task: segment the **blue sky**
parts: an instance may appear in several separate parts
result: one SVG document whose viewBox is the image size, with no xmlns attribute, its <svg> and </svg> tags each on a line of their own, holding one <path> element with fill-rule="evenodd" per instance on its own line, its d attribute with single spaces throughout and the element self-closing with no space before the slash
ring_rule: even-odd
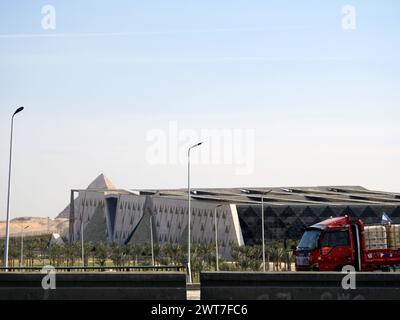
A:
<svg viewBox="0 0 400 320">
<path fill-rule="evenodd" d="M 154 128 L 166 131 L 171 121 L 181 129 L 189 128 L 199 133 L 203 129 L 253 129 L 255 133 L 254 170 L 246 175 L 235 175 L 235 164 L 194 164 L 193 185 L 207 187 L 321 185 L 362 185 L 368 188 L 400 191 L 400 175 L 397 168 L 400 158 L 399 144 L 400 48 L 400 2 L 393 1 L 107 1 L 28 1 L 18 0 L 0 4 L 0 195 L 0 217 L 5 211 L 5 196 L 7 181 L 9 119 L 15 107 L 23 104 L 26 109 L 16 120 L 12 207 L 12 216 L 55 216 L 68 201 L 70 188 L 84 187 L 102 171 L 120 187 L 184 187 L 186 183 L 185 165 L 181 163 L 150 165 L 145 156 L 150 144 L 145 135 Z M 356 10 L 356 30 L 342 30 L 342 7 L 351 4 Z M 56 10 L 56 30 L 43 30 L 41 8 L 51 4 Z"/>
</svg>

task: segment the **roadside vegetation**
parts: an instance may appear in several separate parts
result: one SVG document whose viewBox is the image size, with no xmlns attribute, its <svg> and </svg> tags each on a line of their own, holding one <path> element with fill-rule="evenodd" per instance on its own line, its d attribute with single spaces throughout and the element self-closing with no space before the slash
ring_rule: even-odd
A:
<svg viewBox="0 0 400 320">
<path fill-rule="evenodd" d="M 135 244 L 121 245 L 114 243 L 110 245 L 103 243 L 95 243 L 85 242 L 84 247 L 84 265 L 96 267 L 126 267 L 130 266 L 135 267 L 152 266 L 151 244 Z M 50 235 L 24 237 L 23 258 L 23 267 L 40 267 L 49 264 L 56 267 L 82 266 L 81 242 L 66 243 L 62 245 L 49 245 Z M 219 259 L 219 271 L 262 271 L 262 246 L 258 245 L 250 246 L 238 246 L 231 243 L 230 260 Z M 266 271 L 292 271 L 293 258 L 289 247 L 278 241 L 266 244 Z M 211 244 L 203 244 L 193 243 L 191 249 L 191 260 L 193 276 L 197 279 L 200 271 L 216 271 L 216 259 L 215 246 Z M 154 258 L 156 266 L 182 266 L 186 265 L 187 246 L 179 244 L 154 245 Z M 21 267 L 21 240 L 17 238 L 10 238 L 9 257 L 9 267 Z M 4 239 L 0 239 L 0 257 L 1 265 L 4 265 L 3 259 L 4 253 Z"/>
</svg>

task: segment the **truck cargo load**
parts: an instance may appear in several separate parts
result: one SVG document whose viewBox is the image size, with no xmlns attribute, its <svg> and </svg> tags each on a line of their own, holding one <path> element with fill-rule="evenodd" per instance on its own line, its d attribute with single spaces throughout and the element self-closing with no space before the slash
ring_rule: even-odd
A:
<svg viewBox="0 0 400 320">
<path fill-rule="evenodd" d="M 400 248 L 400 225 L 398 224 L 394 225 L 387 225 L 386 228 L 387 241 L 388 247 L 389 249 L 393 249 Z"/>
<path fill-rule="evenodd" d="M 379 225 L 373 225 L 371 226 L 367 226 L 364 228 L 365 236 L 365 241 L 366 249 L 370 250 L 371 249 L 387 249 L 388 245 L 387 244 L 387 237 L 386 230 L 385 226 Z"/>
</svg>

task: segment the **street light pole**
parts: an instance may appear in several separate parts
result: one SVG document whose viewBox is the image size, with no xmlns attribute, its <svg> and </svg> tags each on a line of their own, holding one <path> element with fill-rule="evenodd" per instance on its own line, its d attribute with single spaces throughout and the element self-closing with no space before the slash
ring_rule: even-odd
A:
<svg viewBox="0 0 400 320">
<path fill-rule="evenodd" d="M 81 250 L 82 262 L 82 266 L 85 267 L 84 252 L 84 237 L 83 233 L 84 229 L 83 224 L 83 218 L 82 216 L 81 227 Z"/>
<path fill-rule="evenodd" d="M 188 260 L 187 264 L 188 272 L 188 282 L 192 284 L 191 264 L 191 199 L 190 178 L 190 153 L 191 149 L 199 146 L 203 143 L 201 142 L 198 143 L 188 148 Z"/>
<path fill-rule="evenodd" d="M 263 271 L 266 272 L 266 268 L 265 263 L 266 263 L 265 258 L 265 244 L 264 223 L 264 194 L 263 192 L 261 197 L 262 215 L 262 247 L 263 265 Z"/>
<path fill-rule="evenodd" d="M 150 215 L 150 230 L 151 242 L 151 246 L 152 262 L 152 266 L 155 266 L 155 262 L 154 249 L 154 245 L 153 232 L 153 228 L 152 215 Z"/>
<path fill-rule="evenodd" d="M 9 164 L 8 186 L 7 199 L 7 208 L 6 229 L 6 236 L 5 251 L 4 255 L 5 269 L 6 273 L 8 270 L 8 261 L 9 245 L 10 213 L 10 194 L 11 180 L 12 162 L 12 158 L 13 136 L 13 127 L 14 119 L 15 115 L 24 110 L 24 107 L 19 107 L 14 113 L 12 116 L 11 121 L 11 128 L 10 143 Z"/>
<path fill-rule="evenodd" d="M 219 258 L 218 241 L 218 235 L 217 218 L 217 208 L 221 207 L 222 205 L 221 203 L 220 205 L 216 206 L 214 210 L 214 218 L 215 236 L 215 241 L 216 259 L 216 271 L 219 272 Z"/>
<path fill-rule="evenodd" d="M 24 234 L 24 230 L 30 227 L 31 226 L 26 226 L 26 227 L 21 229 L 21 252 L 20 263 L 20 267 L 23 267 L 23 244 Z"/>
<path fill-rule="evenodd" d="M 87 195 L 87 191 L 85 191 L 85 195 L 84 195 L 82 212 L 81 219 L 81 252 L 82 266 L 85 267 L 84 252 L 84 216 L 86 203 Z"/>
</svg>

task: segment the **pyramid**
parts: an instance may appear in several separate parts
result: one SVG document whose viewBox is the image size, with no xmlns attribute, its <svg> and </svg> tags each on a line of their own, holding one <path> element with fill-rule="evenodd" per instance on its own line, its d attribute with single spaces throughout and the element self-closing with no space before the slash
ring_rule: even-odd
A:
<svg viewBox="0 0 400 320">
<path fill-rule="evenodd" d="M 112 181 L 103 174 L 101 174 L 86 188 L 89 190 L 98 189 L 102 189 L 109 190 L 116 189 L 115 185 L 112 182 Z"/>
<path fill-rule="evenodd" d="M 88 185 L 87 190 L 101 189 L 102 190 L 109 190 L 116 189 L 116 188 L 112 181 L 108 178 L 102 173 L 92 182 Z M 64 210 L 58 214 L 56 218 L 69 218 L 70 210 L 70 205 L 68 204 Z M 75 199 L 75 203 L 78 203 L 79 197 Z"/>
</svg>

